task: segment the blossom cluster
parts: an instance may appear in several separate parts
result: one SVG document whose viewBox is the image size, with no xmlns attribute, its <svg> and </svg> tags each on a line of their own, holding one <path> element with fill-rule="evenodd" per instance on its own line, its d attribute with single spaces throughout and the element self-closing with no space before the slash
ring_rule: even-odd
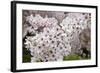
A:
<svg viewBox="0 0 100 73">
<path fill-rule="evenodd" d="M 80 48 L 80 43 L 77 35 L 84 29 L 88 27 L 90 27 L 90 25 L 89 14 L 77 13 L 68 13 L 66 17 L 66 18 L 63 19 L 63 20 L 59 25 L 57 19 L 53 17 L 48 17 L 47 14 L 44 18 L 42 17 L 38 14 L 34 15 L 36 16 L 31 15 L 26 17 L 26 21 L 31 25 L 27 27 L 26 28 L 24 32 L 24 37 L 25 35 L 26 37 L 25 41 L 24 43 L 25 45 L 25 49 L 26 47 L 29 51 L 30 50 L 32 56 L 31 58 L 31 62 L 35 62 L 42 61 L 40 62 L 55 61 L 62 61 L 64 56 L 68 56 L 72 51 L 72 48 Z M 26 35 L 27 33 L 34 34 L 36 35 L 28 36 L 27 36 Z"/>
<path fill-rule="evenodd" d="M 86 29 L 91 29 L 91 14 L 89 13 L 68 13 L 66 18 L 64 19 L 63 20 L 61 24 L 59 25 L 61 25 L 63 30 L 65 30 L 66 33 L 70 32 L 68 33 L 72 34 L 72 40 L 70 40 L 72 49 L 73 51 L 71 52 L 76 52 L 77 54 L 78 51 L 82 46 L 80 42 L 80 41 L 79 37 L 83 30 L 84 31 Z"/>
<path fill-rule="evenodd" d="M 62 30 L 63 28 L 66 32 L 70 32 L 70 33 L 74 32 L 75 34 L 75 32 L 79 34 L 81 31 L 87 28 L 88 28 L 92 27 L 90 26 L 91 22 L 91 15 L 88 13 L 68 13 L 66 18 L 64 19 L 63 20 L 61 24 L 60 25 L 62 26 Z"/>
</svg>

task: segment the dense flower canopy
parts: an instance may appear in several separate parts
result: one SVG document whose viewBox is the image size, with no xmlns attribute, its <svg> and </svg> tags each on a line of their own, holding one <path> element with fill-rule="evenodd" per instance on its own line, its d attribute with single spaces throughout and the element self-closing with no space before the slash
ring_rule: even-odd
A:
<svg viewBox="0 0 100 73">
<path fill-rule="evenodd" d="M 60 24 L 58 24 L 58 20 L 57 19 L 53 17 L 48 17 L 47 14 L 44 18 L 38 14 L 37 13 L 34 17 L 32 14 L 26 17 L 26 22 L 27 20 L 28 24 L 25 24 L 24 27 L 26 27 L 23 34 L 23 37 L 26 37 L 25 40 L 24 44 L 28 51 L 29 49 L 30 51 L 32 56 L 31 58 L 31 62 L 36 62 L 41 61 L 45 62 L 50 61 L 62 61 L 64 56 L 69 56 L 67 55 L 71 54 L 73 47 L 76 51 L 76 47 L 78 49 L 81 47 L 79 38 L 78 37 L 79 35 L 82 31 L 83 30 L 87 28 L 90 28 L 90 17 L 88 13 L 84 14 L 85 13 L 68 13 L 66 17 L 67 18 L 64 18 Z M 31 35 L 32 36 L 27 36 L 27 33 L 30 33 Z"/>
</svg>

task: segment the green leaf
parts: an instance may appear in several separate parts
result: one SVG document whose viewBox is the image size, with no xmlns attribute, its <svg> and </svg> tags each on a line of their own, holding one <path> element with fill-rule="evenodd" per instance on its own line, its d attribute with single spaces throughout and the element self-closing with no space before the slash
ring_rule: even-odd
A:
<svg viewBox="0 0 100 73">
<path fill-rule="evenodd" d="M 23 48 L 23 63 L 30 62 L 31 62 L 31 57 L 32 57 L 30 53 L 30 51 L 25 48 Z"/>
<path fill-rule="evenodd" d="M 24 55 L 23 58 L 23 62 L 30 62 L 31 60 L 30 55 Z"/>
<path fill-rule="evenodd" d="M 70 55 L 68 56 L 64 56 L 63 59 L 64 61 L 71 60 L 80 60 L 81 59 L 80 56 L 76 55 Z"/>
</svg>

